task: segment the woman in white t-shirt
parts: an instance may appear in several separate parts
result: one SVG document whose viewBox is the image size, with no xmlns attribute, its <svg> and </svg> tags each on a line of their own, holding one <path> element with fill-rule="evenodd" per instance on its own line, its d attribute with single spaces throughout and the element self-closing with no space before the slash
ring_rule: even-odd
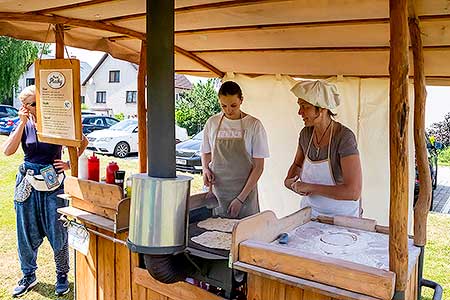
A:
<svg viewBox="0 0 450 300">
<path fill-rule="evenodd" d="M 203 142 L 201 150 L 202 154 L 202 163 L 204 184 L 211 188 L 219 203 L 219 207 L 215 209 L 215 214 L 226 217 L 242 218 L 259 212 L 257 183 L 263 171 L 264 165 L 264 159 L 269 157 L 268 141 L 265 130 L 261 122 L 254 117 L 240 110 L 243 98 L 241 89 L 237 83 L 229 81 L 222 84 L 218 94 L 222 112 L 209 118 L 205 126 Z"/>
</svg>

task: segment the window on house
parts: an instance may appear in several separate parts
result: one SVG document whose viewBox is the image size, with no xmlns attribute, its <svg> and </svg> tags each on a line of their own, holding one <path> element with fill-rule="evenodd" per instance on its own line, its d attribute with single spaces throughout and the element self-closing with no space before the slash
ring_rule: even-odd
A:
<svg viewBox="0 0 450 300">
<path fill-rule="evenodd" d="M 126 103 L 136 103 L 137 101 L 137 91 L 127 91 L 126 94 Z"/>
<path fill-rule="evenodd" d="M 106 103 L 106 91 L 99 91 L 97 92 L 96 93 L 96 103 Z"/>
<path fill-rule="evenodd" d="M 35 78 L 26 78 L 26 86 L 34 85 L 35 83 Z"/>
<path fill-rule="evenodd" d="M 120 82 L 120 71 L 118 70 L 114 70 L 116 71 L 109 71 L 109 82 Z"/>
<path fill-rule="evenodd" d="M 82 104 L 86 103 L 85 102 L 85 96 L 80 96 L 81 105 Z"/>
</svg>

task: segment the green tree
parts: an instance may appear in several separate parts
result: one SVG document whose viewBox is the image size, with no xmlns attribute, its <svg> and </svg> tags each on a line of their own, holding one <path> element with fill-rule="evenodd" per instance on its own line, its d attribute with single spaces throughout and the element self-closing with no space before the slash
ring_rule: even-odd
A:
<svg viewBox="0 0 450 300">
<path fill-rule="evenodd" d="M 0 36 L 0 103 L 12 104 L 13 91 L 17 88 L 18 81 L 20 77 L 37 57 L 40 48 L 40 44 L 35 42 L 18 40 L 8 37 Z"/>
<path fill-rule="evenodd" d="M 215 87 L 218 82 L 218 79 L 208 79 L 205 83 L 200 82 L 194 85 L 192 90 L 189 91 L 180 95 L 180 99 L 176 101 L 176 106 L 175 117 L 178 125 L 187 129 L 189 135 L 192 135 L 200 131 L 204 126 L 208 118 L 221 110 L 218 101 L 217 93 Z"/>
</svg>

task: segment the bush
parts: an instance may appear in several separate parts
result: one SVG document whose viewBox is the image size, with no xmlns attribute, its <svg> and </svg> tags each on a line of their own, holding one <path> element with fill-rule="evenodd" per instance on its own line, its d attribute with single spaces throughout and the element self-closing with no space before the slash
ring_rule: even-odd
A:
<svg viewBox="0 0 450 300">
<path fill-rule="evenodd" d="M 208 118 L 221 110 L 218 100 L 217 93 L 214 87 L 218 84 L 218 80 L 214 79 L 209 79 L 204 83 L 200 82 L 194 85 L 193 89 L 180 95 L 180 99 L 176 101 L 176 105 L 175 116 L 177 124 L 182 127 L 187 129 L 189 136 L 193 135 L 202 130 Z"/>
<path fill-rule="evenodd" d="M 121 112 L 122 113 L 115 114 L 114 117 L 115 118 L 119 120 L 120 121 L 124 120 L 125 118 L 124 114 Z"/>
<path fill-rule="evenodd" d="M 438 161 L 439 165 L 443 165 L 450 166 L 450 147 L 448 147 L 440 151 L 439 152 L 438 157 Z"/>
</svg>

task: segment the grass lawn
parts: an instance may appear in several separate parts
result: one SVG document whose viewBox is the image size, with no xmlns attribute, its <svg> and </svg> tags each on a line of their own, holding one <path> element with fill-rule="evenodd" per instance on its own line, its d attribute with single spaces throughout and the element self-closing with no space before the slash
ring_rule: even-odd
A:
<svg viewBox="0 0 450 300">
<path fill-rule="evenodd" d="M 15 155 L 8 157 L 0 154 L 0 249 L 0 278 L 2 279 L 0 287 L 0 300 L 12 299 L 10 293 L 21 275 L 17 255 L 16 246 L 15 217 L 13 203 L 13 193 L 16 170 L 23 157 L 20 149 Z M 424 277 L 440 283 L 444 288 L 444 300 L 450 300 L 450 215 L 431 214 L 428 223 L 428 241 L 425 260 Z M 55 278 L 53 256 L 49 244 L 46 240 L 41 247 L 38 258 L 38 264 L 39 268 L 37 272 L 39 283 L 32 291 L 22 298 L 28 300 L 59 299 L 73 299 L 73 292 L 63 297 L 54 297 L 54 284 Z M 105 169 L 108 162 L 112 160 L 116 161 L 121 169 L 127 170 L 127 174 L 137 173 L 138 167 L 137 157 L 132 157 L 121 159 L 100 155 L 101 171 L 101 177 L 105 175 Z M 201 191 L 202 181 L 200 175 L 193 175 L 192 191 Z M 431 299 L 431 290 L 424 289 L 425 299 Z M 73 289 L 73 269 L 69 278 Z M 0 145 L 6 140 L 6 136 L 0 136 Z M 71 262 L 73 267 L 73 260 L 71 256 Z"/>
</svg>

